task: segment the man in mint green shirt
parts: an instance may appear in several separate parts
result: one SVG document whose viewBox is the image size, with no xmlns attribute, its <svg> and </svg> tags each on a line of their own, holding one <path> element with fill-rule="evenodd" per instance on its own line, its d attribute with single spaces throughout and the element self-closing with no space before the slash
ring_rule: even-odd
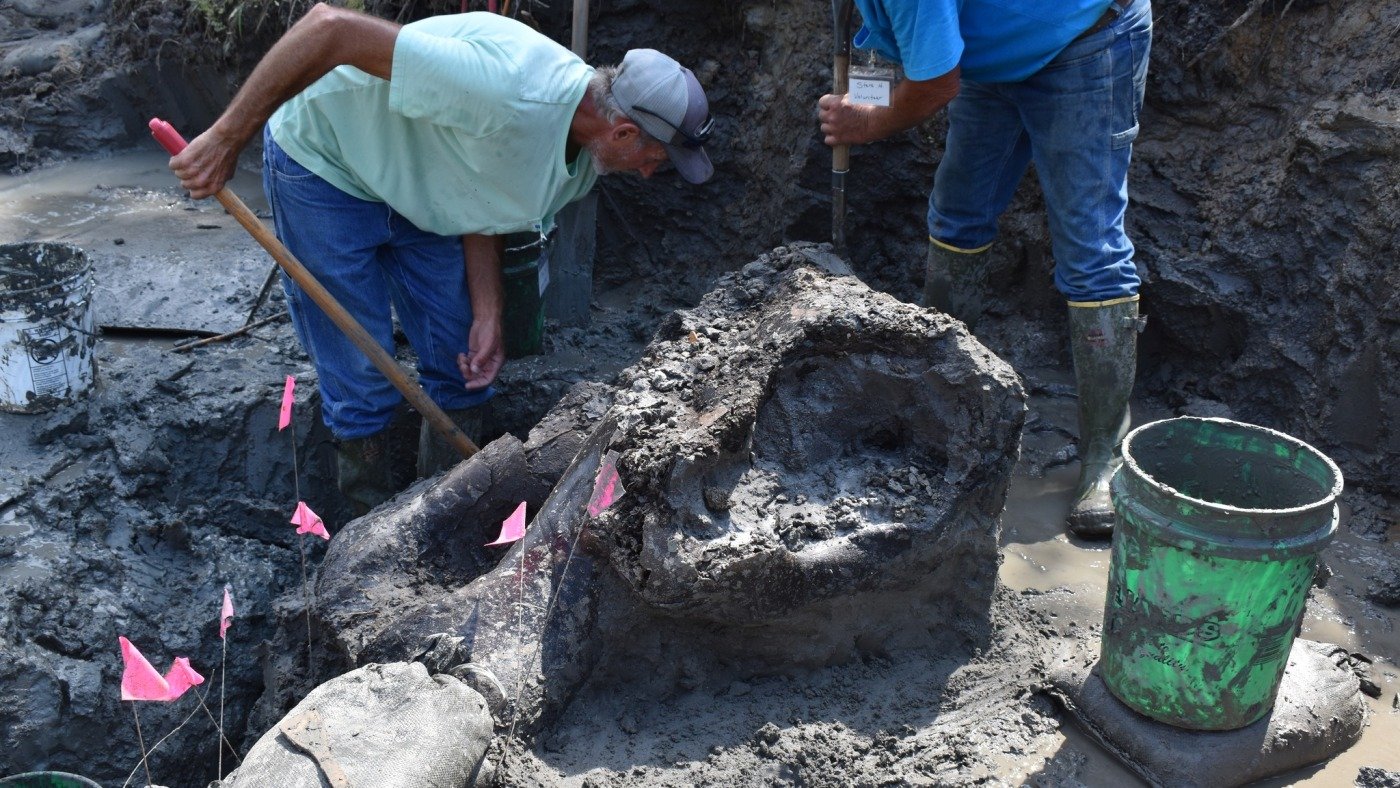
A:
<svg viewBox="0 0 1400 788">
<path fill-rule="evenodd" d="M 419 357 L 419 380 L 427 394 L 473 438 L 480 437 L 479 406 L 493 395 L 491 385 L 504 362 L 499 236 L 522 231 L 548 233 L 561 207 L 589 192 L 599 174 L 633 171 L 647 178 L 668 158 L 687 181 L 701 184 L 714 171 L 703 147 L 713 125 L 704 93 L 691 71 L 655 50 L 631 50 L 618 67 L 595 69 L 552 40 L 511 19 L 486 12 L 436 17 L 405 26 L 318 4 L 274 45 L 218 120 L 170 164 L 195 199 L 213 194 L 231 177 L 239 153 L 259 129 L 264 129 L 264 183 L 280 240 L 391 355 L 394 313 Z M 389 438 L 403 398 L 295 283 L 282 278 L 296 331 L 318 371 L 324 421 L 338 440 L 339 485 L 358 515 L 385 500 L 409 481 L 403 452 Z M 426 475 L 455 456 L 424 424 L 419 443 L 419 473 Z"/>
</svg>

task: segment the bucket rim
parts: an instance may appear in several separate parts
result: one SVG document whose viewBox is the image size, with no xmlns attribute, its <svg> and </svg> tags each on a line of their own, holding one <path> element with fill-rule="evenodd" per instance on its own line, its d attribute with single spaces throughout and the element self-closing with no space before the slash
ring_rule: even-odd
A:
<svg viewBox="0 0 1400 788">
<path fill-rule="evenodd" d="M 27 241 L 0 244 L 0 252 L 13 248 L 26 247 L 58 247 L 82 263 L 77 269 L 61 277 L 23 287 L 7 287 L 5 293 L 9 297 L 19 297 L 46 290 L 57 290 L 66 294 L 86 284 L 83 280 L 92 280 L 94 273 L 93 261 L 82 247 L 70 242 L 58 241 L 49 242 Z"/>
<path fill-rule="evenodd" d="M 20 780 L 49 777 L 58 777 L 68 779 L 78 784 L 100 788 L 100 784 L 93 780 L 82 775 L 63 771 L 45 770 L 27 772 L 4 776 L 0 776 L 0 787 L 19 784 Z"/>
<path fill-rule="evenodd" d="M 1267 427 L 1219 417 L 1180 416 L 1149 422 L 1131 430 L 1122 442 L 1122 458 L 1125 465 L 1130 467 L 1136 477 L 1156 493 L 1186 501 L 1207 511 L 1230 515 L 1255 516 L 1263 514 L 1278 517 L 1305 513 L 1336 504 L 1344 488 L 1344 478 L 1338 465 L 1327 455 L 1308 443 L 1291 435 Z M 1320 459 L 1332 474 L 1333 484 L 1328 493 L 1316 501 L 1293 507 L 1281 508 L 1249 508 L 1213 502 L 1187 495 L 1176 489 L 1159 481 L 1140 466 L 1131 451 L 1133 441 L 1144 431 L 1170 422 L 1207 422 L 1245 429 L 1279 439 Z"/>
</svg>

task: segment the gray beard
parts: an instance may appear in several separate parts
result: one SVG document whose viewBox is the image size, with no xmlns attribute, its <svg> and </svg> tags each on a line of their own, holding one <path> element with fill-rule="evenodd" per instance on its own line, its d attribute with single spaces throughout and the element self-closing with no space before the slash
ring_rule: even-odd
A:
<svg viewBox="0 0 1400 788">
<path fill-rule="evenodd" d="M 596 173 L 600 176 L 613 174 L 618 171 L 609 165 L 605 164 L 599 154 L 598 145 L 594 144 L 585 146 L 589 153 Z"/>
</svg>

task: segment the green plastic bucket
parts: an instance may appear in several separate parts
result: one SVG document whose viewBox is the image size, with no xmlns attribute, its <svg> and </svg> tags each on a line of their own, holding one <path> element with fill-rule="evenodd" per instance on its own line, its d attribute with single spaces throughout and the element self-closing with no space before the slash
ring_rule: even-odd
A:
<svg viewBox="0 0 1400 788">
<path fill-rule="evenodd" d="M 505 236 L 502 269 L 504 297 L 503 327 L 506 358 L 515 359 L 538 354 L 542 351 L 544 328 L 545 304 L 543 296 L 548 280 L 542 275 L 542 260 L 546 259 L 549 240 L 537 233 L 514 233 Z"/>
<path fill-rule="evenodd" d="M 101 788 L 99 783 L 81 776 L 64 772 L 50 771 L 31 772 L 0 778 L 0 788 Z"/>
<path fill-rule="evenodd" d="M 1151 423 L 1133 430 L 1123 443 L 1124 464 L 1111 481 L 1111 496 L 1116 515 L 1102 641 L 1101 675 L 1111 692 L 1129 707 L 1155 720 L 1196 730 L 1231 730 L 1256 722 L 1272 707 L 1315 571 L 1317 555 L 1335 535 L 1343 479 L 1335 463 L 1309 445 L 1277 431 L 1224 419 L 1184 417 Z"/>
</svg>

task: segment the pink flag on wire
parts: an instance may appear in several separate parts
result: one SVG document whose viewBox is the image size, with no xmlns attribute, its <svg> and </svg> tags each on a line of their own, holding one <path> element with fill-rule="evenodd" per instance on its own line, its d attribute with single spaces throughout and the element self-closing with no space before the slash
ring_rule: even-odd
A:
<svg viewBox="0 0 1400 788">
<path fill-rule="evenodd" d="M 172 701 L 184 694 L 189 688 L 203 683 L 205 679 L 193 669 L 186 657 L 177 657 L 165 676 L 161 676 L 133 644 L 123 636 L 119 638 L 124 668 L 121 683 L 121 700 Z"/>
<path fill-rule="evenodd" d="M 327 540 L 331 538 L 320 516 L 315 513 L 304 501 L 299 501 L 290 522 L 297 525 L 297 534 L 313 534 Z"/>
<path fill-rule="evenodd" d="M 593 492 L 587 507 L 590 515 L 595 518 L 625 494 L 625 490 L 620 482 L 619 474 L 616 468 L 617 452 L 609 451 L 601 460 L 595 483 Z"/>
<path fill-rule="evenodd" d="M 221 638 L 225 638 L 228 629 L 234 616 L 234 613 L 229 586 L 225 585 L 224 590 L 220 618 L 219 633 Z"/>
<path fill-rule="evenodd" d="M 278 427 L 279 431 L 285 429 L 291 423 L 291 414 L 294 401 L 295 377 L 288 375 L 286 378 L 280 408 Z"/>
<path fill-rule="evenodd" d="M 495 541 L 490 542 L 485 546 L 494 546 L 512 543 L 522 538 L 525 534 L 526 522 L 526 502 L 522 501 L 514 511 L 502 524 L 500 535 Z"/>
</svg>

